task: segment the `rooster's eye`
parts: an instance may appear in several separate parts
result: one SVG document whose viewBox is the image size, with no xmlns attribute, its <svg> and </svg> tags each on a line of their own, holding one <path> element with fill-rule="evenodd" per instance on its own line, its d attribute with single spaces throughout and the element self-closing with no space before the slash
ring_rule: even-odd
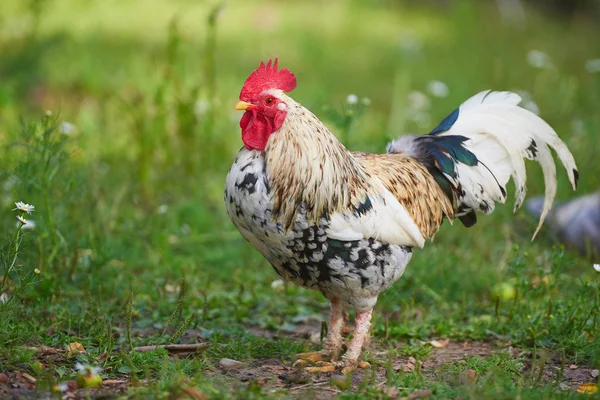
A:
<svg viewBox="0 0 600 400">
<path fill-rule="evenodd" d="M 268 104 L 272 104 L 274 100 L 272 97 L 268 97 L 267 99 L 266 97 L 265 103 Z"/>
</svg>

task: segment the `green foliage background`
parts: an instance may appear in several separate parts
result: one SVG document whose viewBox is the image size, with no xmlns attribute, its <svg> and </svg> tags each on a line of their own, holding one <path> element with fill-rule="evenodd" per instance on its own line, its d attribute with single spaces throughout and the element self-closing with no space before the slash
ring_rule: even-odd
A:
<svg viewBox="0 0 600 400">
<path fill-rule="evenodd" d="M 494 2 L 465 1 L 433 3 L 340 0 L 295 2 L 125 0 L 3 0 L 0 6 L 0 217 L 4 260 L 0 272 L 5 270 L 15 231 L 14 201 L 33 203 L 35 229 L 23 231 L 18 267 L 5 284 L 16 299 L 0 310 L 0 371 L 32 359 L 19 345 L 63 346 L 75 340 L 84 344 L 89 354 L 82 359 L 122 373 L 156 378 L 156 385 L 142 390 L 160 397 L 184 376 L 218 396 L 228 392 L 227 384 L 203 377 L 220 356 L 248 360 L 279 356 L 288 362 L 294 352 L 312 347 L 307 343 L 256 338 L 247 332 L 249 325 L 277 331 L 294 330 L 294 323 L 321 316 L 328 305 L 319 294 L 289 286 L 281 296 L 270 287 L 277 276 L 229 223 L 221 200 L 225 175 L 240 146 L 239 114 L 233 108 L 244 79 L 263 60 L 276 57 L 298 77 L 298 87 L 291 95 L 318 115 L 354 150 L 381 152 L 391 138 L 407 132 L 425 133 L 467 97 L 487 88 L 528 92 L 546 119 L 571 148 L 581 170 L 579 195 L 597 190 L 599 182 L 596 133 L 600 127 L 600 74 L 586 71 L 586 61 L 600 57 L 599 29 L 592 19 L 578 14 L 563 20 L 527 5 L 525 21 L 503 19 Z M 445 224 L 434 242 L 417 251 L 404 277 L 380 298 L 374 323 L 375 341 L 395 344 L 435 338 L 507 340 L 526 350 L 537 348 L 564 355 L 565 360 L 600 367 L 598 304 L 599 277 L 588 260 L 550 244 L 550 237 L 529 242 L 535 223 L 521 211 L 513 218 L 510 203 L 469 229 Z M 214 346 L 200 359 L 168 362 L 163 354 L 125 358 L 119 350 L 138 345 L 176 341 L 180 326 L 203 331 Z M 520 377 L 511 372 L 466 392 L 442 380 L 433 383 L 402 378 L 394 382 L 408 390 L 433 384 L 438 396 L 480 396 L 524 390 L 524 396 L 554 396 L 552 382 L 538 390 Z M 544 192 L 540 170 L 531 164 L 528 189 L 532 195 Z M 432 79 L 448 85 L 448 97 L 430 97 L 426 89 Z M 538 69 L 526 62 L 531 49 L 547 53 L 547 66 Z M 350 92 L 371 102 L 357 111 L 345 104 Z M 565 173 L 559 169 L 559 199 L 572 197 Z M 73 373 L 71 362 L 65 361 L 47 382 Z M 415 90 L 428 95 L 427 105 L 414 109 Z M 102 352 L 110 354 L 106 361 L 97 361 Z"/>
</svg>

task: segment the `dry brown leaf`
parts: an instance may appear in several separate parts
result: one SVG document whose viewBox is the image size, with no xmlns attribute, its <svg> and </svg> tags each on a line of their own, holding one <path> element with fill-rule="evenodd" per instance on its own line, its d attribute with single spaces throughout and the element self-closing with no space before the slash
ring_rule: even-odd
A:
<svg viewBox="0 0 600 400">
<path fill-rule="evenodd" d="M 129 382 L 128 380 L 124 380 L 108 379 L 109 380 L 104 380 L 102 383 L 102 385 L 110 385 L 127 383 Z"/>
<path fill-rule="evenodd" d="M 0 373 L 0 383 L 3 383 L 8 382 L 9 379 L 7 375 L 3 373 Z"/>
<path fill-rule="evenodd" d="M 192 399 L 195 400 L 206 400 L 207 396 L 202 392 L 198 389 L 194 387 L 184 387 L 183 386 L 182 391 Z"/>
<path fill-rule="evenodd" d="M 37 381 L 37 379 L 29 374 L 24 372 L 21 374 L 23 378 L 24 378 L 31 383 L 35 384 Z"/>
<path fill-rule="evenodd" d="M 409 399 L 416 399 L 427 398 L 431 396 L 432 392 L 432 390 L 430 389 L 425 389 L 423 390 L 415 391 L 408 396 Z"/>
<path fill-rule="evenodd" d="M 460 379 L 463 384 L 474 384 L 477 378 L 477 372 L 472 369 L 470 369 L 465 371 L 460 375 Z"/>
<path fill-rule="evenodd" d="M 598 385 L 595 383 L 584 383 L 586 384 L 582 384 L 578 387 L 577 392 L 585 394 L 594 394 L 598 392 Z"/>
<path fill-rule="evenodd" d="M 432 340 L 428 343 L 435 348 L 443 348 L 447 346 L 450 341 L 450 339 L 442 339 L 438 340 Z"/>
<path fill-rule="evenodd" d="M 396 387 L 392 386 L 388 387 L 389 386 L 384 386 L 379 388 L 380 391 L 388 398 L 390 398 L 395 399 L 399 397 L 399 393 Z"/>
<path fill-rule="evenodd" d="M 67 347 L 67 357 L 70 357 L 75 356 L 80 354 L 84 354 L 87 352 L 86 351 L 83 345 L 77 342 L 71 342 Z"/>
</svg>

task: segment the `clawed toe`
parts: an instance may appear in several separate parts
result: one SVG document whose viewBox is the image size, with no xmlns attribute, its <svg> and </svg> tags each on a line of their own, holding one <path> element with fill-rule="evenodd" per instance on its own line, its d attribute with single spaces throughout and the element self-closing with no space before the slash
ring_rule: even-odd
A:
<svg viewBox="0 0 600 400">
<path fill-rule="evenodd" d="M 342 361 L 336 362 L 316 361 L 313 366 L 307 367 L 303 369 L 309 373 L 331 373 L 341 369 L 341 373 L 345 375 L 354 371 L 358 368 L 366 368 L 371 367 L 369 363 L 364 361 L 360 361 L 357 363 L 350 363 Z M 302 366 L 307 365 L 308 362 L 304 360 L 298 360 L 293 366 Z M 300 361 L 304 361 L 304 363 L 300 363 Z"/>
<path fill-rule="evenodd" d="M 314 363 L 320 361 L 327 361 L 331 358 L 330 357 L 327 353 L 326 353 L 322 351 L 318 352 L 308 352 L 295 354 L 298 359 L 295 363 L 299 363 L 301 361 L 305 361 L 304 365 L 307 363 Z M 302 363 L 298 364 L 302 366 Z"/>
<path fill-rule="evenodd" d="M 309 373 L 331 373 L 336 371 L 336 367 L 334 363 L 328 362 L 324 362 L 320 361 L 322 362 L 317 362 L 317 366 L 309 367 L 305 367 L 305 371 Z"/>
</svg>

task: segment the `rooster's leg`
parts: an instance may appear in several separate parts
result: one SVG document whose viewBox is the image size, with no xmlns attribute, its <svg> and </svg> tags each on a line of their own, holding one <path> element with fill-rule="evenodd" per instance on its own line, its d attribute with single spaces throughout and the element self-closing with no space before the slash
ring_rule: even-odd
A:
<svg viewBox="0 0 600 400">
<path fill-rule="evenodd" d="M 343 318 L 342 335 L 346 336 L 350 333 L 354 332 L 354 326 L 352 326 L 349 320 L 349 314 L 346 310 L 343 313 Z"/>
<path fill-rule="evenodd" d="M 359 362 L 363 346 L 367 344 L 369 339 L 369 333 L 372 310 L 361 312 L 357 312 L 356 317 L 354 336 L 348 345 L 346 353 L 342 357 L 340 361 L 334 364 L 338 367 L 341 367 L 344 374 L 353 371 L 357 366 L 363 368 L 369 365 L 364 362 Z"/>
<path fill-rule="evenodd" d="M 337 361 L 343 344 L 342 339 L 343 315 L 344 314 L 341 302 L 338 298 L 331 300 L 330 316 L 328 328 L 328 332 L 323 350 L 318 352 L 301 353 L 296 355 L 299 359 L 294 365 L 305 365 L 311 363 L 327 361 Z"/>
<path fill-rule="evenodd" d="M 336 361 L 331 363 L 325 362 L 318 362 L 316 367 L 305 368 L 307 372 L 318 373 L 334 372 L 338 368 L 340 368 L 342 373 L 345 374 L 351 372 L 357 368 L 365 368 L 369 366 L 368 362 L 359 361 L 363 346 L 368 342 L 371 316 L 372 309 L 365 312 L 358 312 L 356 316 L 356 321 L 354 335 L 347 347 L 346 353 L 341 357 L 340 361 Z"/>
</svg>

